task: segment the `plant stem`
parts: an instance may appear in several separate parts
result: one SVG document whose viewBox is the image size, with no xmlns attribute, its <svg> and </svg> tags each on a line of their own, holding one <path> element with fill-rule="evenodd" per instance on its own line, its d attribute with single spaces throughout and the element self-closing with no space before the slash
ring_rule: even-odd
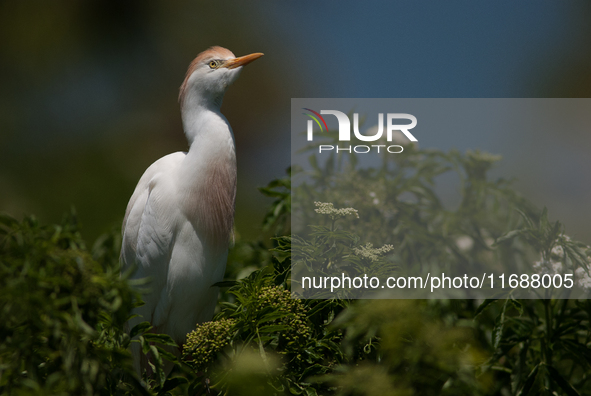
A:
<svg viewBox="0 0 591 396">
<path fill-rule="evenodd" d="M 552 336 L 552 326 L 551 309 L 550 305 L 552 300 L 544 299 L 543 302 L 545 310 L 546 330 L 546 341 L 544 350 L 545 360 L 546 365 L 552 365 L 552 358 L 551 345 L 550 347 Z"/>
</svg>

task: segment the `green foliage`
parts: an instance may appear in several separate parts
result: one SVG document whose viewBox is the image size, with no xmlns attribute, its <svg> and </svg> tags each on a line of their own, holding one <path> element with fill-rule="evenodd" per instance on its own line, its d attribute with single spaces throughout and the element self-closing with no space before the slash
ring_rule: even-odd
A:
<svg viewBox="0 0 591 396">
<path fill-rule="evenodd" d="M 539 300 L 516 300 L 511 297 L 501 301 L 487 300 L 477 309 L 477 314 L 488 309 L 496 311 L 496 318 L 488 324 L 492 327 L 490 344 L 493 354 L 483 367 L 505 373 L 511 389 L 515 394 L 564 394 L 568 395 L 591 394 L 591 382 L 589 376 L 591 369 L 591 351 L 590 347 L 591 333 L 591 300 L 551 299 L 557 292 L 547 291 Z M 497 240 L 497 245 L 521 242 L 533 248 L 540 255 L 534 266 L 544 273 L 563 273 L 567 271 L 585 277 L 589 270 L 589 247 L 566 236 L 560 222 L 550 223 L 546 208 L 534 218 L 522 213 L 524 227 L 508 232 Z"/>
<path fill-rule="evenodd" d="M 485 370 L 496 371 L 508 390 L 515 394 L 591 394 L 591 385 L 589 379 L 591 356 L 589 345 L 591 337 L 590 321 L 591 307 L 589 300 L 516 300 L 508 299 L 488 304 L 491 315 L 479 319 L 481 330 L 489 329 L 490 338 L 489 343 L 492 355 L 483 366 Z"/>
<path fill-rule="evenodd" d="M 267 197 L 271 197 L 275 199 L 263 220 L 263 230 L 266 231 L 272 230 L 275 235 L 284 235 L 289 234 L 290 230 L 291 216 L 291 182 L 292 170 L 291 167 L 287 169 L 288 176 L 280 179 L 276 179 L 272 181 L 265 187 L 259 188 L 259 191 Z"/>
<path fill-rule="evenodd" d="M 564 234 L 564 228 L 561 223 L 557 221 L 553 223 L 549 222 L 547 209 L 545 207 L 540 214 L 536 214 L 533 218 L 522 212 L 521 212 L 524 222 L 524 227 L 510 231 L 497 239 L 496 244 L 500 244 L 517 239 L 521 239 L 536 251 L 540 253 L 541 261 L 541 265 L 548 268 L 541 269 L 552 270 L 552 264 L 560 263 L 560 270 L 563 271 L 569 269 L 575 273 L 582 274 L 581 271 L 589 274 L 589 257 L 591 254 L 591 250 L 588 246 L 581 242 L 572 240 L 570 237 Z"/>
<path fill-rule="evenodd" d="M 374 276 L 385 276 L 399 267 L 384 255 L 394 248 L 390 244 L 375 249 L 370 241 L 362 245 L 359 235 L 338 227 L 347 219 L 338 220 L 343 217 L 352 217 L 357 214 L 349 208 L 333 209 L 331 203 L 329 210 L 327 204 L 317 203 L 321 208 L 315 211 L 330 218 L 330 225 L 310 225 L 311 232 L 307 238 L 296 236 L 292 237 L 295 272 L 292 281 L 295 286 L 293 290 L 298 297 L 305 298 L 360 298 L 363 291 L 350 288 L 341 288 L 332 292 L 326 289 L 319 290 L 300 284 L 300 280 L 306 275 L 312 273 L 316 276 L 329 276 L 338 273 L 345 273 L 351 277 L 362 276 L 370 272 Z"/>
<path fill-rule="evenodd" d="M 131 371 L 131 359 L 128 351 L 129 337 L 123 332 L 123 324 L 127 319 L 134 294 L 125 280 L 121 278 L 116 267 L 103 267 L 87 250 L 79 233 L 75 214 L 70 214 L 60 225 L 42 226 L 31 216 L 20 222 L 5 215 L 0 216 L 0 352 L 0 392 L 12 394 L 78 394 L 82 395 L 105 394 L 116 394 L 122 391 L 119 387 L 120 378 Z"/>
<path fill-rule="evenodd" d="M 208 377 L 212 378 L 211 389 L 226 394 L 235 395 L 233 385 L 242 374 L 236 372 L 242 370 L 245 361 L 258 361 L 261 365 L 256 373 L 265 386 L 240 391 L 240 394 L 314 394 L 319 390 L 328 388 L 322 384 L 305 381 L 309 377 L 330 371 L 332 367 L 344 358 L 338 343 L 341 338 L 341 332 L 328 329 L 327 325 L 346 304 L 342 301 L 311 301 L 292 299 L 289 289 L 290 251 L 290 238 L 284 237 L 275 240 L 277 246 L 270 265 L 255 271 L 245 278 L 233 284 L 227 292 L 234 297 L 234 302 L 222 302 L 215 321 L 201 325 L 191 333 L 183 354 L 187 363 L 197 371 L 204 370 Z M 198 388 L 202 380 L 198 375 L 193 382 L 193 388 Z M 199 351 L 199 357 L 194 356 Z M 217 356 L 212 361 L 211 356 Z"/>
<path fill-rule="evenodd" d="M 336 385 L 338 395 L 402 395 L 406 394 L 433 395 L 471 395 L 484 393 L 491 382 L 491 375 L 475 377 L 476 369 L 485 359 L 470 323 L 453 314 L 453 308 L 439 303 L 429 303 L 423 300 L 364 300 L 353 305 L 335 320 L 334 325 L 344 329 L 345 337 L 341 345 L 355 363 L 341 366 L 335 372 L 319 379 Z M 363 380 L 367 376 L 372 380 Z"/>
<path fill-rule="evenodd" d="M 314 155 L 310 157 L 312 170 L 294 192 L 293 211 L 299 220 L 293 232 L 306 238 L 315 229 L 308 226 L 318 224 L 330 228 L 331 218 L 318 219 L 313 201 L 328 202 L 339 208 L 354 207 L 361 215 L 362 219 L 338 223 L 340 231 L 349 231 L 351 235 L 364 236 L 357 243 L 371 243 L 377 247 L 388 244 L 394 247 L 390 261 L 400 264 L 399 272 L 414 270 L 419 267 L 427 270 L 449 272 L 451 266 L 474 267 L 480 265 L 490 266 L 494 263 L 521 263 L 524 259 L 519 249 L 501 247 L 494 251 L 491 246 L 497 238 L 520 225 L 520 217 L 515 208 L 531 216 L 536 212 L 534 207 L 510 188 L 510 184 L 506 179 L 490 180 L 486 173 L 499 158 L 479 151 L 469 152 L 464 155 L 455 150 L 446 153 L 436 150 L 421 150 L 410 144 L 401 155 L 384 154 L 378 167 L 362 167 L 355 161 L 356 157 L 341 153 L 329 155 L 322 167 Z M 463 248 L 462 240 L 469 242 L 469 248 Z"/>
<path fill-rule="evenodd" d="M 275 237 L 244 240 L 238 236 L 229 256 L 226 278 L 214 321 L 198 324 L 189 336 L 180 359 L 170 352 L 177 346 L 167 335 L 150 333 L 151 326 L 145 322 L 130 330 L 129 336 L 123 329 L 132 305 L 142 303 L 118 271 L 120 236 L 116 230 L 101 237 L 89 252 L 79 233 L 74 214 L 67 217 L 60 225 L 41 226 L 32 217 L 20 222 L 3 215 L 0 222 L 0 393 L 16 394 L 273 395 L 591 395 L 591 303 L 587 300 L 552 299 L 550 293 L 537 300 L 521 300 L 510 294 L 503 299 L 477 300 L 352 300 L 353 293 L 342 289 L 335 299 L 293 299 L 300 285 L 291 275 L 292 258 L 321 273 L 335 267 L 350 274 L 403 271 L 418 263 L 428 268 L 483 264 L 518 270 L 575 272 L 577 282 L 590 282 L 589 247 L 568 237 L 559 222 L 550 222 L 547 210 L 539 211 L 512 190 L 507 180 L 489 180 L 487 172 L 498 158 L 485 153 L 425 150 L 410 145 L 403 156 L 384 158 L 379 168 L 365 168 L 336 154 L 321 165 L 312 160 L 313 170 L 308 179 L 294 187 L 294 194 L 308 199 L 293 201 L 296 224 L 291 224 L 292 171 L 286 178 L 272 182 L 261 192 L 275 199 L 264 220 L 264 228 Z M 151 371 L 140 379 L 132 370 L 128 346 L 137 341 L 149 359 Z M 457 180 L 459 195 L 452 201 L 436 187 L 441 177 L 451 175 Z M 345 178 L 332 177 L 337 169 L 347 170 Z"/>
</svg>

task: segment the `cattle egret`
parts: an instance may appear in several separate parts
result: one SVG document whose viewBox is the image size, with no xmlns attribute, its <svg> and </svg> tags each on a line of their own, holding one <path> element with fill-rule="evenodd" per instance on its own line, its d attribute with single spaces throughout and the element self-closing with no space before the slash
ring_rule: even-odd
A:
<svg viewBox="0 0 591 396">
<path fill-rule="evenodd" d="M 211 286 L 223 279 L 233 224 L 236 187 L 236 168 L 235 145 L 232 129 L 220 109 L 225 91 L 238 76 L 243 66 L 261 57 L 263 53 L 256 53 L 236 58 L 231 51 L 220 47 L 212 47 L 198 55 L 190 65 L 179 94 L 183 128 L 189 144 L 189 152 L 176 152 L 157 160 L 143 174 L 128 204 L 123 224 L 122 271 L 135 268 L 132 279 L 150 278 L 150 292 L 144 296 L 145 304 L 133 311 L 141 316 L 130 320 L 129 327 L 147 320 L 153 325 L 153 332 L 169 334 L 180 346 L 186 341 L 186 335 L 199 323 L 212 319 L 219 288 Z M 139 343 L 133 343 L 132 350 L 136 370 L 146 369 L 146 361 L 141 359 Z"/>
</svg>

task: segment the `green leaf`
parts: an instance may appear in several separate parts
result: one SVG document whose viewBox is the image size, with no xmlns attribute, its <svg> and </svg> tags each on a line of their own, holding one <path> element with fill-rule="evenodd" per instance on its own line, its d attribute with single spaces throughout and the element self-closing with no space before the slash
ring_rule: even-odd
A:
<svg viewBox="0 0 591 396">
<path fill-rule="evenodd" d="M 152 342 L 159 343 L 164 345 L 173 346 L 178 346 L 177 344 L 169 335 L 165 334 L 146 333 L 142 335 L 147 342 Z"/>
<path fill-rule="evenodd" d="M 286 331 L 291 329 L 291 327 L 287 325 L 271 325 L 267 326 L 263 326 L 258 329 L 259 333 L 269 333 L 282 331 Z"/>
<path fill-rule="evenodd" d="M 570 339 L 563 339 L 560 341 L 564 346 L 565 348 L 580 359 L 586 361 L 588 365 L 591 365 L 591 349 L 584 345 L 574 340 Z"/>
<path fill-rule="evenodd" d="M 160 356 L 161 356 L 170 362 L 174 363 L 178 363 L 178 358 L 173 354 L 165 350 L 161 347 L 160 346 L 156 346 L 157 350 L 158 349 Z"/>
<path fill-rule="evenodd" d="M 149 322 L 145 321 L 138 324 L 133 327 L 130 332 L 130 338 L 132 338 L 139 334 L 144 333 L 148 331 L 152 328 L 152 326 Z"/>
<path fill-rule="evenodd" d="M 259 326 L 263 323 L 275 320 L 281 318 L 285 317 L 285 312 L 278 311 L 276 312 L 272 312 L 264 315 L 256 321 L 257 325 L 258 326 Z"/>
<path fill-rule="evenodd" d="M 180 386 L 181 385 L 186 384 L 189 382 L 187 378 L 181 377 L 173 377 L 167 379 L 161 389 L 158 393 L 159 396 L 163 396 L 168 392 Z"/>
<path fill-rule="evenodd" d="M 499 299 L 486 299 L 477 309 L 474 314 L 474 319 L 484 311 L 489 305 L 498 300 Z"/>
<path fill-rule="evenodd" d="M 522 217 L 527 224 L 527 228 L 533 229 L 537 227 L 535 225 L 530 218 L 526 213 L 519 209 L 516 209 L 516 210 Z"/>
<path fill-rule="evenodd" d="M 552 380 L 569 396 L 580 396 L 579 392 L 575 390 L 569 382 L 565 380 L 555 368 L 551 366 L 546 366 Z"/>
<path fill-rule="evenodd" d="M 495 241 L 494 245 L 497 245 L 501 243 L 515 238 L 519 236 L 525 232 L 526 231 L 521 229 L 519 230 L 513 230 L 506 233 L 500 237 Z"/>
<path fill-rule="evenodd" d="M 318 303 L 311 309 L 308 311 L 307 316 L 310 317 L 314 316 L 317 313 L 327 307 L 333 304 L 335 302 L 332 300 L 326 300 Z"/>
<path fill-rule="evenodd" d="M 163 362 L 159 351 L 157 347 L 153 345 L 149 345 L 149 351 L 152 355 L 153 359 L 149 361 L 150 365 L 155 369 L 155 374 L 157 378 L 159 386 L 162 387 L 165 381 L 166 376 L 163 370 Z M 154 361 L 155 365 L 151 363 Z"/>
<path fill-rule="evenodd" d="M 539 364 L 534 367 L 534 368 L 530 373 L 527 378 L 523 386 L 519 392 L 518 392 L 517 396 L 527 396 L 532 388 L 535 382 L 537 374 L 539 370 Z"/>
<path fill-rule="evenodd" d="M 313 388 L 311 387 L 307 387 L 305 390 L 307 396 L 318 396 L 317 391 Z"/>
<path fill-rule="evenodd" d="M 506 299 L 501 312 L 501 313 L 497 319 L 492 335 L 493 337 L 493 346 L 496 350 L 500 344 L 502 339 L 503 331 L 505 320 L 505 315 L 506 309 L 509 299 Z"/>
<path fill-rule="evenodd" d="M 143 396 L 152 396 L 152 393 L 150 392 L 146 389 L 146 385 L 142 382 L 141 382 L 132 375 L 131 374 L 128 378 L 133 388 L 134 394 L 139 394 Z"/>
<path fill-rule="evenodd" d="M 523 304 L 517 300 L 511 297 L 509 300 L 509 301 L 511 304 L 519 313 L 521 316 L 523 313 Z"/>
</svg>

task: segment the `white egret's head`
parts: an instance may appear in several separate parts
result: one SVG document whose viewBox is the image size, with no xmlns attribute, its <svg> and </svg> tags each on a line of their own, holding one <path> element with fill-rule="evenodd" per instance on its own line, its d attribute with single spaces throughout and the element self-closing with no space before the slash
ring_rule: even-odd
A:
<svg viewBox="0 0 591 396">
<path fill-rule="evenodd" d="M 192 62 L 189 67 L 184 81 L 180 88 L 179 99 L 182 108 L 187 100 L 198 103 L 205 101 L 220 106 L 225 92 L 229 85 L 233 83 L 237 78 L 243 66 L 262 56 L 262 53 L 255 53 L 237 58 L 232 52 L 227 49 L 218 46 L 214 46 L 199 54 Z"/>
</svg>

